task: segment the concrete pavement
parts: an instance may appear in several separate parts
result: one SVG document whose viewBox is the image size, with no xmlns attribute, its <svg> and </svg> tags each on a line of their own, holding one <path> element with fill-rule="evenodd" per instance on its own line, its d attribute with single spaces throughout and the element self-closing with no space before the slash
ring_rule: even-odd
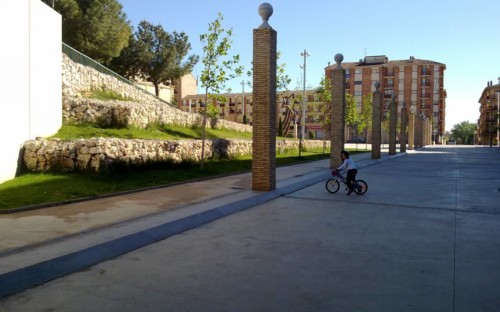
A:
<svg viewBox="0 0 500 312">
<path fill-rule="evenodd" d="M 382 161 L 372 161 L 368 155 L 354 157 L 362 168 L 358 176 L 369 183 L 369 191 L 363 196 L 327 193 L 323 183 L 329 173 L 327 161 L 279 169 L 278 192 L 254 193 L 245 188 L 244 177 L 229 177 L 225 188 L 229 194 L 219 194 L 213 199 L 207 198 L 192 205 L 187 203 L 170 210 L 162 203 L 150 214 L 114 225 L 100 225 L 83 233 L 50 240 L 25 248 L 5 247 L 1 259 L 0 289 L 10 288 L 17 277 L 54 270 L 51 266 L 18 273 L 31 265 L 28 260 L 36 257 L 39 265 L 44 258 L 52 266 L 65 267 L 64 255 L 75 251 L 74 258 L 100 258 L 102 254 L 158 234 L 170 231 L 169 238 L 106 262 L 0 300 L 0 310 L 17 311 L 86 311 L 91 307 L 97 311 L 372 311 L 496 311 L 500 305 L 500 294 L 497 290 L 500 279 L 500 204 L 500 153 L 495 149 L 479 147 L 450 147 L 434 146 L 394 158 L 384 155 Z M 174 231 L 172 222 L 199 215 L 188 222 L 178 222 Z M 140 207 L 146 203 L 132 200 L 130 205 Z M 157 193 L 158 198 L 171 198 L 165 193 Z M 101 246 L 85 253 L 78 253 L 93 246 Z M 155 201 L 152 194 L 141 199 Z M 116 206 L 127 207 L 126 200 Z"/>
</svg>

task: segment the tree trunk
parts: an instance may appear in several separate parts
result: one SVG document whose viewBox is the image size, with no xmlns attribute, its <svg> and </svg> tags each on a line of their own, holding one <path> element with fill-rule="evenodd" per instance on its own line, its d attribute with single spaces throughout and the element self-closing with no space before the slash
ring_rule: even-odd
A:
<svg viewBox="0 0 500 312">
<path fill-rule="evenodd" d="M 154 82 L 155 90 L 155 94 L 158 98 L 159 96 L 159 82 Z"/>
</svg>

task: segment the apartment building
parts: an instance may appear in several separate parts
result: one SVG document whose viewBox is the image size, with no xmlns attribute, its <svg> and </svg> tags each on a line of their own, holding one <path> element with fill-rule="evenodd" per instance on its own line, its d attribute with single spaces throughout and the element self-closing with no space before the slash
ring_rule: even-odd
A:
<svg viewBox="0 0 500 312">
<path fill-rule="evenodd" d="M 444 73 L 447 65 L 433 61 L 417 59 L 412 56 L 405 60 L 389 60 L 387 56 L 367 56 L 357 62 L 346 62 L 341 65 L 346 71 L 346 92 L 353 95 L 360 110 L 363 97 L 375 91 L 375 82 L 380 82 L 384 102 L 382 106 L 383 111 L 387 112 L 393 95 L 395 95 L 398 106 L 399 115 L 404 102 L 408 108 L 412 106 L 416 113 L 432 120 L 433 128 L 433 140 L 437 143 L 441 143 L 442 137 L 445 132 L 445 123 L 446 91 L 444 87 Z M 331 71 L 337 64 L 329 66 L 325 70 L 327 77 L 331 77 Z"/>
<path fill-rule="evenodd" d="M 285 137 L 298 137 L 301 132 L 302 100 L 303 91 L 281 91 L 276 94 L 277 125 L 281 124 L 282 134 Z M 221 94 L 228 100 L 224 103 L 215 99 L 209 99 L 219 109 L 219 118 L 235 122 L 253 124 L 253 117 L 252 113 L 253 105 L 253 95 L 250 91 L 249 93 L 233 93 Z M 320 102 L 315 90 L 306 90 L 306 95 L 307 99 L 305 113 L 305 117 L 306 124 L 305 131 L 309 138 L 323 138 L 325 135 L 322 125 L 323 116 L 322 109 L 324 103 Z M 201 113 L 205 106 L 205 95 L 203 94 L 185 96 L 179 108 L 183 111 Z"/>
<path fill-rule="evenodd" d="M 483 91 L 479 100 L 480 108 L 479 107 L 480 115 L 477 125 L 477 128 L 475 136 L 475 143 L 481 145 L 498 146 L 500 132 L 499 134 L 500 125 L 499 123 L 500 101 L 500 77 L 499 79 L 499 83 L 494 85 L 492 81 L 488 82 L 486 87 Z"/>
<path fill-rule="evenodd" d="M 182 102 L 183 97 L 187 95 L 196 93 L 197 87 L 197 83 L 196 79 L 192 73 L 188 73 L 177 80 L 175 85 L 170 85 L 160 84 L 158 97 L 168 102 L 172 103 L 176 102 L 177 106 Z M 155 94 L 155 86 L 151 82 L 144 80 L 139 79 L 133 84 L 149 92 L 150 93 Z"/>
</svg>

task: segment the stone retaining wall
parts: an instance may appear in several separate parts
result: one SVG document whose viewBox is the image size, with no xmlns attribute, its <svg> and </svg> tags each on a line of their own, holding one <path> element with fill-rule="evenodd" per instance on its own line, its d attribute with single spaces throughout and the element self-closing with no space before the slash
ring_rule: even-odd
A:
<svg viewBox="0 0 500 312">
<path fill-rule="evenodd" d="M 104 88 L 116 92 L 124 97 L 131 98 L 142 103 L 156 103 L 161 101 L 152 94 L 133 85 L 129 84 L 114 77 L 100 72 L 91 67 L 75 62 L 64 53 L 62 55 L 62 91 L 63 97 L 79 97 L 84 93 L 91 90 Z"/>
<path fill-rule="evenodd" d="M 26 171 L 34 172 L 65 172 L 74 171 L 99 173 L 113 170 L 113 166 L 120 165 L 142 166 L 147 164 L 167 162 L 175 163 L 190 162 L 198 162 L 201 158 L 201 140 L 142 140 L 138 139 L 132 140 L 109 138 L 82 139 L 69 142 L 55 139 L 51 140 L 40 139 L 26 141 L 23 146 L 23 158 Z M 205 158 L 233 158 L 240 155 L 251 155 L 252 149 L 252 140 L 224 139 L 208 139 L 205 144 Z M 279 140 L 277 144 L 277 153 L 298 148 L 299 142 L 295 140 Z M 307 140 L 303 142 L 306 149 L 323 147 L 323 141 L 315 140 Z M 326 150 L 329 151 L 329 142 L 326 140 Z"/>
<path fill-rule="evenodd" d="M 74 62 L 63 53 L 62 87 L 63 97 L 63 118 L 64 122 L 81 123 L 96 123 L 102 126 L 119 125 L 132 125 L 144 129 L 149 123 L 172 124 L 186 127 L 201 126 L 202 118 L 201 114 L 185 112 L 167 104 L 144 90 L 124 82 L 112 76 L 104 74 L 91 67 Z M 135 101 L 103 101 L 82 97 L 85 92 L 102 88 L 116 92 L 124 97 L 133 99 Z M 243 132 L 252 132 L 252 126 L 219 119 L 215 121 L 208 120 L 207 125 L 216 128 L 223 128 Z"/>
<path fill-rule="evenodd" d="M 200 114 L 184 112 L 160 102 L 147 104 L 125 101 L 103 101 L 94 99 L 75 97 L 67 97 L 63 99 L 63 118 L 65 122 L 74 123 L 89 123 L 96 124 L 100 126 L 135 126 L 139 128 L 145 128 L 149 124 L 172 124 L 185 127 L 198 126 L 202 126 L 202 117 Z M 207 120 L 207 126 L 218 129 L 224 128 L 241 132 L 252 132 L 252 126 L 220 119 L 215 122 Z"/>
</svg>

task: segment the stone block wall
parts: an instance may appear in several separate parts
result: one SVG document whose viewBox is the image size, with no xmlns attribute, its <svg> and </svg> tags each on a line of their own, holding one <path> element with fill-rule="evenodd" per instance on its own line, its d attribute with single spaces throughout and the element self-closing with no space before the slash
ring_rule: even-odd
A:
<svg viewBox="0 0 500 312">
<path fill-rule="evenodd" d="M 130 98 L 142 103 L 155 103 L 161 101 L 152 94 L 135 86 L 110 75 L 102 73 L 91 67 L 75 62 L 69 57 L 66 54 L 62 53 L 62 93 L 63 97 L 81 97 L 81 94 L 91 90 L 104 88 L 116 92 L 124 97 Z"/>
<path fill-rule="evenodd" d="M 134 126 L 140 128 L 145 128 L 149 124 L 172 124 L 186 127 L 197 126 L 201 126 L 202 122 L 202 117 L 200 114 L 184 112 L 161 102 L 151 103 L 140 103 L 125 101 L 104 101 L 93 99 L 77 97 L 67 97 L 63 99 L 63 118 L 65 122 L 74 123 L 91 123 L 103 126 L 119 125 L 128 126 Z M 224 128 L 241 132 L 252 132 L 252 126 L 220 119 L 215 122 L 209 121 L 207 124 L 217 129 Z"/>
<path fill-rule="evenodd" d="M 69 172 L 73 171 L 98 173 L 113 170 L 113 165 L 121 165 L 142 166 L 148 164 L 167 162 L 179 164 L 185 162 L 198 162 L 201 158 L 201 140 L 145 140 L 137 139 L 133 140 L 110 138 L 104 138 L 82 139 L 68 142 L 56 139 L 48 140 L 39 138 L 25 142 L 23 146 L 23 158 L 25 169 L 30 172 Z M 211 139 L 205 141 L 205 158 L 232 158 L 242 155 L 252 155 L 252 141 L 235 139 Z M 277 152 L 284 152 L 298 147 L 298 140 L 282 140 L 277 142 Z M 321 148 L 325 142 L 327 151 L 329 148 L 329 142 L 317 140 L 308 140 L 303 142 L 306 149 Z"/>
</svg>

